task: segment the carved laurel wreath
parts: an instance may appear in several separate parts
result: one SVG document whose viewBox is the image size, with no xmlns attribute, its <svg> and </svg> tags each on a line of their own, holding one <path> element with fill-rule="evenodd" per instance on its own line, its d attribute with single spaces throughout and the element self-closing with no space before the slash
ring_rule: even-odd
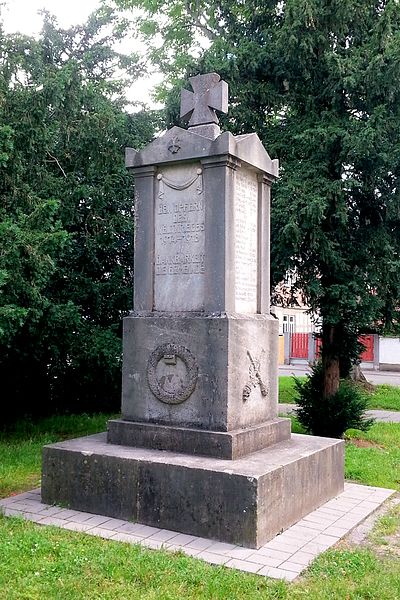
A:
<svg viewBox="0 0 400 600">
<path fill-rule="evenodd" d="M 155 397 L 162 402 L 168 404 L 180 404 L 190 397 L 196 386 L 198 375 L 198 366 L 194 357 L 188 349 L 183 346 L 172 343 L 167 343 L 157 347 L 149 356 L 147 367 L 147 380 L 150 388 Z M 161 386 L 157 377 L 156 370 L 158 363 L 165 355 L 175 355 L 181 359 L 185 365 L 187 370 L 185 384 L 171 391 L 166 390 Z"/>
</svg>

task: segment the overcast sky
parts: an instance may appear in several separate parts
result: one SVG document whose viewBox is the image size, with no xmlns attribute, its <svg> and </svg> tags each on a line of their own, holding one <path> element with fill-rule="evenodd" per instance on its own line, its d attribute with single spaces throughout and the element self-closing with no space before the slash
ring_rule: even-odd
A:
<svg viewBox="0 0 400 600">
<path fill-rule="evenodd" d="M 24 34 L 37 36 L 41 28 L 41 18 L 38 11 L 44 8 L 54 15 L 55 15 L 61 27 L 68 27 L 72 25 L 84 23 L 89 15 L 99 4 L 99 0 L 6 0 L 6 5 L 1 11 L 5 30 L 9 33 L 18 31 Z M 151 106 L 155 106 L 150 97 L 150 89 L 162 79 L 158 74 L 140 81 L 140 85 L 135 85 L 135 90 L 133 90 L 127 95 L 130 99 L 144 102 Z"/>
<path fill-rule="evenodd" d="M 88 16 L 99 4 L 98 0 L 6 0 L 6 6 L 3 10 L 4 21 L 5 27 L 7 32 L 19 31 L 26 34 L 36 35 L 40 30 L 41 24 L 41 17 L 37 14 L 40 9 L 45 8 L 57 17 L 60 25 L 64 27 L 84 22 Z"/>
</svg>

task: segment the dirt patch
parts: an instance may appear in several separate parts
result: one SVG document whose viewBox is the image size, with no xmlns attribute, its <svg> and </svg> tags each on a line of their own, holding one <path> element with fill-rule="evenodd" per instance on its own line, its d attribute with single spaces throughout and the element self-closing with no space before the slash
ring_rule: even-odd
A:
<svg viewBox="0 0 400 600">
<path fill-rule="evenodd" d="M 384 557 L 388 555 L 400 557 L 400 520 L 398 516 L 398 507 L 400 504 L 400 494 L 397 494 L 386 502 L 374 513 L 354 529 L 341 541 L 340 546 L 349 548 L 353 547 L 362 546 L 367 547 L 374 551 L 378 556 Z M 397 523 L 394 527 L 395 530 L 390 534 L 381 533 L 377 532 L 373 533 L 374 527 L 379 518 L 383 517 L 391 515 L 397 519 Z"/>
<path fill-rule="evenodd" d="M 379 545 L 375 544 L 373 547 L 376 553 L 381 556 L 385 556 L 389 554 L 396 555 L 394 556 L 400 557 L 400 534 L 385 537 L 385 543 Z"/>
<path fill-rule="evenodd" d="M 348 441 L 359 448 L 375 448 L 384 449 L 384 446 L 381 445 L 369 440 L 361 439 L 352 439 Z"/>
</svg>

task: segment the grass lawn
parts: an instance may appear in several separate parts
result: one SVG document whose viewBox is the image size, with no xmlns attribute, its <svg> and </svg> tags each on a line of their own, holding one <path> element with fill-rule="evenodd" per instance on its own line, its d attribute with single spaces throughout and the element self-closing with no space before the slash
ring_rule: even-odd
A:
<svg viewBox="0 0 400 600">
<path fill-rule="evenodd" d="M 41 450 L 43 445 L 64 439 L 86 435 L 106 430 L 106 421 L 112 416 L 101 414 L 92 416 L 84 415 L 76 415 L 46 418 L 34 423 L 28 420 L 16 423 L 13 427 L 6 430 L 0 431 L 0 498 L 16 493 L 39 487 L 41 470 Z"/>
<path fill-rule="evenodd" d="M 377 409 L 390 410 L 400 410 L 400 387 L 391 386 L 386 384 L 382 385 L 377 385 L 371 399 L 371 408 Z"/>
<path fill-rule="evenodd" d="M 115 600 L 192 600 L 199 599 L 222 600 L 279 600 L 329 600 L 360 599 L 399 600 L 400 574 L 397 560 L 389 556 L 380 559 L 371 549 L 332 550 L 319 557 L 299 581 L 291 584 L 247 574 L 222 567 L 215 567 L 178 553 L 172 554 L 165 551 L 153 551 L 126 544 L 103 540 L 86 535 L 32 524 L 21 519 L 0 517 L 0 597 L 6 600 Z"/>
<path fill-rule="evenodd" d="M 293 376 L 279 376 L 279 403 L 288 404 L 296 404 L 296 396 L 295 385 Z M 302 381 L 303 381 L 307 378 L 304 376 L 302 376 L 297 378 Z"/>
<path fill-rule="evenodd" d="M 386 384 L 384 385 L 376 385 L 373 393 L 371 394 L 369 408 L 372 409 L 395 410 L 400 410 L 400 387 L 391 386 Z M 296 394 L 294 382 L 294 378 L 291 376 L 279 376 L 279 403 L 290 404 L 296 403 Z M 301 380 L 305 380 L 305 376 L 297 378 Z"/>
<path fill-rule="evenodd" d="M 400 600 L 400 573 L 398 556 L 389 550 L 383 552 L 376 550 L 373 544 L 365 547 L 340 547 L 326 552 L 318 558 L 298 581 L 290 584 L 207 564 L 181 554 L 150 550 L 50 527 L 42 527 L 18 518 L 0 517 L 0 600 L 43 600 L 108 599 L 135 600 L 218 599 L 357 600 Z M 39 485 L 41 448 L 44 443 L 103 430 L 110 415 L 48 418 L 37 424 L 19 424 L 12 430 L 0 434 L 0 497 Z M 360 439 L 346 441 L 346 477 L 363 483 L 400 489 L 400 424 L 377 423 Z M 400 521 L 397 517 L 386 517 L 378 537 L 400 530 Z M 294 430 L 300 431 L 300 426 L 294 421 Z"/>
<path fill-rule="evenodd" d="M 377 422 L 366 432 L 357 434 L 361 437 L 346 442 L 345 473 L 346 478 L 366 484 L 375 486 L 400 489 L 400 423 L 387 423 Z"/>
</svg>

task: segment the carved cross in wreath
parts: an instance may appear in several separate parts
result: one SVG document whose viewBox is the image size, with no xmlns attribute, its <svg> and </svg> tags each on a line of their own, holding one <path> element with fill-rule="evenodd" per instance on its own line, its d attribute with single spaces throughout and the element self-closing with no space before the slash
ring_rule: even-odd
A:
<svg viewBox="0 0 400 600">
<path fill-rule="evenodd" d="M 200 74 L 189 79 L 193 92 L 182 88 L 181 95 L 181 108 L 180 115 L 183 120 L 189 120 L 189 127 L 206 124 L 217 123 L 219 122 L 215 111 L 219 111 L 224 113 L 228 113 L 228 86 L 226 82 L 220 80 L 220 76 L 216 73 Z"/>
</svg>

